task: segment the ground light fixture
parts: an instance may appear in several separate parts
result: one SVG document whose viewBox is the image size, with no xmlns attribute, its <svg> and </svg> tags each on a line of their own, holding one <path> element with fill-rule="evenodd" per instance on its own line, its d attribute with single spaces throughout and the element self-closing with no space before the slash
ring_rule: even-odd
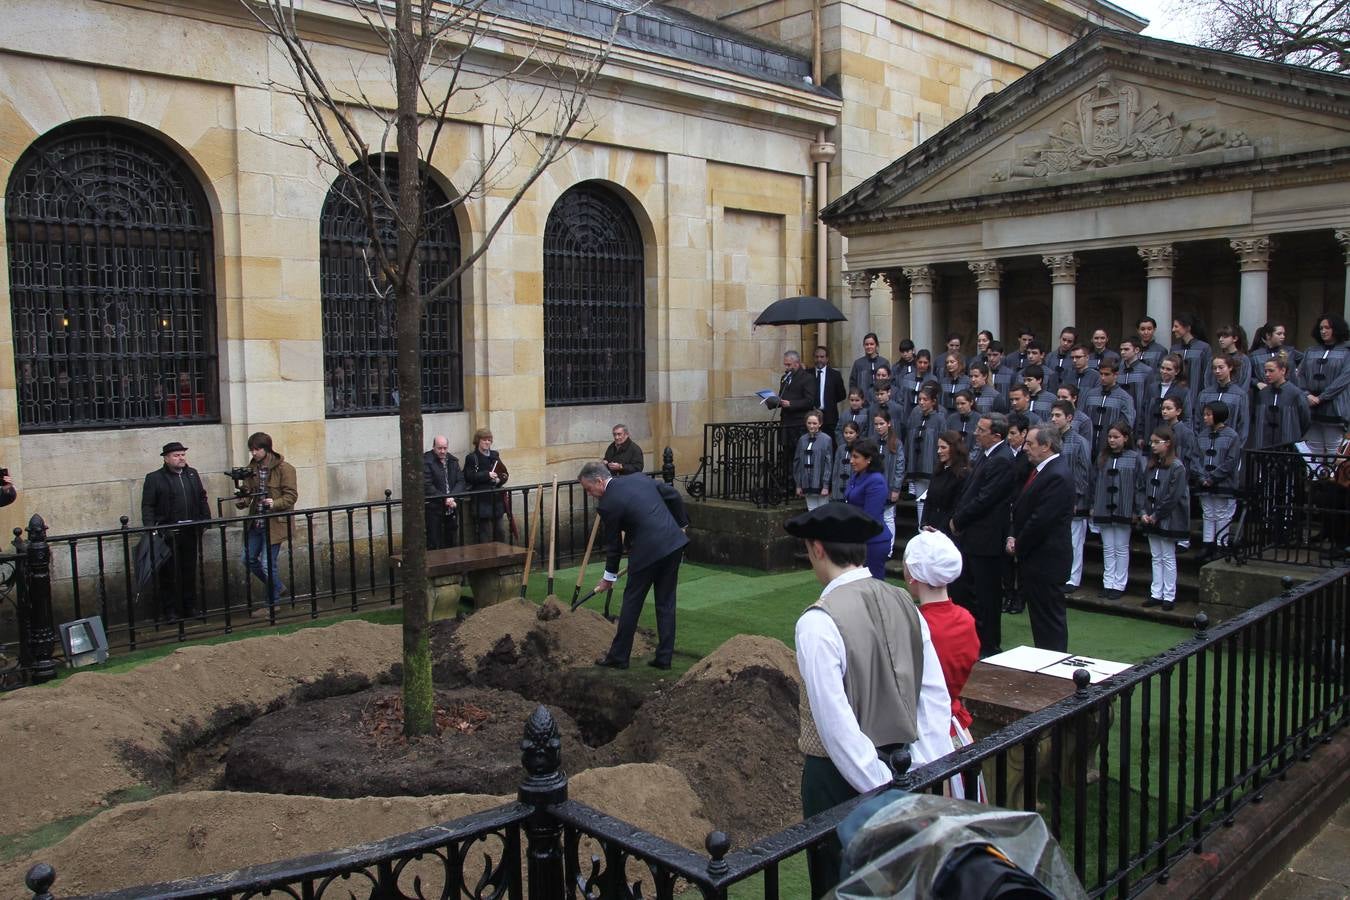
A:
<svg viewBox="0 0 1350 900">
<path fill-rule="evenodd" d="M 68 667 L 75 668 L 106 662 L 108 655 L 108 645 L 100 616 L 92 616 L 61 624 L 59 627 Z"/>
</svg>

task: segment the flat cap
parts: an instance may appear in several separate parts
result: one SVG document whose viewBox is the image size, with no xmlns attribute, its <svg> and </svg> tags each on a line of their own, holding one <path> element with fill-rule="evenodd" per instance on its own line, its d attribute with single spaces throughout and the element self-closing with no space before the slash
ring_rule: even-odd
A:
<svg viewBox="0 0 1350 900">
<path fill-rule="evenodd" d="M 162 456 L 167 455 L 174 452 L 185 451 L 189 449 L 177 441 L 164 444 L 161 453 Z"/>
<path fill-rule="evenodd" d="M 789 520 L 784 525 L 785 530 L 794 537 L 839 543 L 863 543 L 883 532 L 883 525 L 861 509 L 843 502 L 831 501 Z"/>
</svg>

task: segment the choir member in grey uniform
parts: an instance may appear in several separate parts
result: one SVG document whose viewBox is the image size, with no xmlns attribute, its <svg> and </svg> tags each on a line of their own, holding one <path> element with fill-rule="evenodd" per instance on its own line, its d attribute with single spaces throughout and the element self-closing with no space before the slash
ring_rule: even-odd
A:
<svg viewBox="0 0 1350 900">
<path fill-rule="evenodd" d="M 1056 391 L 1046 383 L 1047 374 L 1042 366 L 1034 364 L 1028 366 L 1022 371 L 1023 383 L 1026 387 L 1030 404 L 1031 412 L 1038 416 L 1041 421 L 1048 421 L 1051 407 L 1053 403 L 1057 398 Z"/>
<path fill-rule="evenodd" d="M 1090 448 L 1094 442 L 1094 434 L 1091 421 L 1081 408 L 1082 394 L 1074 385 L 1061 385 L 1057 390 L 1057 399 L 1066 400 L 1075 406 L 1071 424 L 1074 432 L 1085 440 Z"/>
<path fill-rule="evenodd" d="M 855 360 L 851 369 L 848 384 L 848 388 L 858 387 L 863 389 L 865 398 L 872 384 L 873 378 L 877 367 L 882 366 L 889 368 L 890 362 L 878 354 L 879 341 L 875 333 L 868 333 L 863 340 L 864 355 Z"/>
<path fill-rule="evenodd" d="M 1287 364 L 1288 380 L 1298 386 L 1298 371 L 1303 354 L 1294 347 L 1287 345 L 1287 328 L 1283 323 L 1269 322 L 1259 328 L 1254 336 L 1250 355 L 1252 362 L 1252 376 L 1253 386 L 1259 390 L 1267 383 L 1265 374 L 1264 363 L 1269 359 L 1277 357 L 1284 359 Z"/>
<path fill-rule="evenodd" d="M 1018 380 L 1016 367 L 1005 357 L 1002 343 L 998 341 L 992 341 L 986 354 L 986 365 L 988 369 L 989 384 L 1005 397 L 1010 386 Z"/>
<path fill-rule="evenodd" d="M 956 410 L 947 415 L 944 429 L 956 432 L 960 435 L 964 442 L 968 453 L 973 452 L 975 445 L 975 431 L 980 415 L 974 411 L 971 392 L 967 390 L 958 393 L 955 398 Z"/>
<path fill-rule="evenodd" d="M 1191 471 L 1194 464 L 1197 441 L 1195 432 L 1185 420 L 1185 395 L 1178 391 L 1174 396 L 1167 397 L 1160 406 L 1160 418 L 1158 424 L 1165 424 L 1174 431 L 1174 447 L 1178 459 Z M 1147 447 L 1147 436 L 1144 443 Z"/>
<path fill-rule="evenodd" d="M 1091 517 L 1092 523 L 1097 527 L 1103 547 L 1103 589 L 1099 597 L 1111 600 L 1121 600 L 1128 581 L 1131 530 L 1136 508 L 1138 480 L 1142 470 L 1142 458 L 1134 447 L 1130 428 L 1122 421 L 1108 427 L 1104 450 L 1099 456 Z"/>
<path fill-rule="evenodd" d="M 915 407 L 920 389 L 927 383 L 936 383 L 936 378 L 932 372 L 932 361 L 930 352 L 926 349 L 916 351 L 913 369 L 901 377 L 897 386 L 898 396 L 893 396 L 893 400 L 899 402 L 907 418 L 910 411 Z"/>
<path fill-rule="evenodd" d="M 1157 325 L 1156 320 L 1149 316 L 1144 316 L 1137 324 L 1136 331 L 1140 339 L 1139 347 L 1141 356 L 1145 364 L 1156 371 L 1160 363 L 1169 351 L 1166 345 L 1155 340 Z M 1147 444 L 1149 435 L 1142 434 L 1143 443 Z"/>
<path fill-rule="evenodd" d="M 1074 511 L 1070 526 L 1072 549 L 1072 559 L 1069 579 L 1064 588 L 1065 594 L 1074 592 L 1081 583 L 1084 548 L 1092 499 L 1092 468 L 1090 444 L 1085 438 L 1075 432 L 1072 425 L 1074 410 L 1072 401 L 1058 399 L 1052 407 L 1050 425 L 1060 431 L 1063 445 L 1061 453 L 1068 462 L 1073 479 L 1074 493 Z"/>
<path fill-rule="evenodd" d="M 1312 424 L 1304 439 L 1314 454 L 1332 454 L 1338 450 L 1350 412 L 1350 345 L 1350 327 L 1342 317 L 1332 314 L 1325 314 L 1319 318 L 1313 333 L 1315 343 L 1304 352 L 1298 380 L 1300 386 L 1306 393 L 1312 416 Z"/>
<path fill-rule="evenodd" d="M 1256 449 L 1288 448 L 1303 438 L 1311 423 L 1311 416 L 1305 393 L 1288 380 L 1288 363 L 1285 357 L 1275 355 L 1265 359 L 1262 389 L 1255 391 L 1256 400 L 1250 427 L 1249 446 Z"/>
<path fill-rule="evenodd" d="M 1139 409 L 1141 421 L 1140 426 L 1136 431 L 1140 437 L 1139 447 L 1142 452 L 1148 453 L 1148 442 L 1153 429 L 1163 422 L 1161 411 L 1161 405 L 1169 396 L 1181 399 L 1184 409 L 1189 410 L 1190 396 L 1188 388 L 1179 377 L 1183 362 L 1179 354 L 1168 354 L 1159 364 L 1154 378 L 1146 388 L 1147 403 Z"/>
<path fill-rule="evenodd" d="M 832 499 L 842 501 L 844 497 L 852 471 L 850 463 L 850 455 L 854 444 L 862 438 L 858 425 L 852 422 L 845 422 L 840 431 L 840 442 L 836 449 L 834 465 L 835 482 Z"/>
<path fill-rule="evenodd" d="M 1072 366 L 1070 357 L 1072 349 L 1078 342 L 1078 334 L 1076 329 L 1072 327 L 1067 327 L 1061 330 L 1058 347 L 1044 357 L 1042 365 L 1047 374 L 1047 382 L 1045 386 L 1047 390 L 1056 390 L 1063 381 L 1064 377 Z"/>
<path fill-rule="evenodd" d="M 1203 429 L 1203 412 L 1205 404 L 1215 401 L 1222 401 L 1229 410 L 1228 423 L 1235 432 L 1240 446 L 1245 446 L 1248 440 L 1249 408 L 1248 396 L 1249 388 L 1247 384 L 1240 384 L 1233 379 L 1232 360 L 1228 357 L 1215 357 L 1211 364 L 1215 376 L 1214 385 L 1199 392 L 1192 411 L 1192 425 L 1198 436 Z"/>
<path fill-rule="evenodd" d="M 807 509 L 813 509 L 828 501 L 832 485 L 834 459 L 833 442 L 830 436 L 822 431 L 824 416 L 822 410 L 814 409 L 807 414 L 805 422 L 807 431 L 799 439 L 793 462 L 793 472 L 797 495 L 805 498 Z"/>
<path fill-rule="evenodd" d="M 1141 529 L 1148 539 L 1152 560 L 1152 579 L 1149 599 L 1142 605 L 1146 607 L 1161 606 L 1166 612 L 1174 609 L 1176 592 L 1176 544 L 1188 538 L 1190 511 L 1189 489 L 1185 465 L 1175 455 L 1174 434 L 1165 424 L 1154 430 L 1150 436 L 1150 460 L 1140 484 L 1137 498 Z"/>
<path fill-rule="evenodd" d="M 887 482 L 887 501 L 884 510 L 884 523 L 889 530 L 891 537 L 891 551 L 894 547 L 896 506 L 905 483 L 906 457 L 904 444 L 889 412 L 885 410 L 878 410 L 873 419 L 874 432 L 880 449 L 882 472 Z"/>
<path fill-rule="evenodd" d="M 1182 357 L 1182 367 L 1179 376 L 1187 382 L 1191 399 L 1189 405 L 1194 406 L 1194 401 L 1203 386 L 1206 374 L 1210 369 L 1212 355 L 1210 345 L 1195 334 L 1196 320 L 1190 313 L 1182 313 L 1173 318 L 1172 329 L 1174 340 L 1171 350 Z"/>
<path fill-rule="evenodd" d="M 1019 382 L 1010 387 L 1008 395 L 1010 415 L 1019 414 L 1025 417 L 1027 421 L 1027 431 L 1032 426 L 1039 424 L 1043 421 L 1043 416 L 1033 409 L 1029 391 L 1026 385 Z M 1051 398 L 1047 398 L 1046 406 L 1047 410 Z"/>
<path fill-rule="evenodd" d="M 1102 452 L 1106 445 L 1107 430 L 1118 421 L 1124 420 L 1130 428 L 1134 427 L 1136 416 L 1134 401 L 1130 393 L 1117 384 L 1117 368 L 1114 362 L 1107 360 L 1102 363 L 1100 368 L 1101 386 L 1088 391 L 1083 401 L 1083 411 L 1092 423 L 1094 457 Z"/>
<path fill-rule="evenodd" d="M 1099 385 L 1100 381 L 1097 370 L 1090 366 L 1090 354 L 1088 348 L 1082 345 L 1075 345 L 1071 350 L 1069 359 L 1071 364 L 1059 375 L 1058 387 L 1073 386 L 1081 393 Z"/>
<path fill-rule="evenodd" d="M 955 395 L 962 390 L 967 390 L 971 387 L 969 378 L 965 371 L 965 364 L 959 353 L 948 352 L 943 359 L 943 369 L 939 382 L 941 389 L 941 399 L 944 410 L 949 413 L 955 410 Z"/>
<path fill-rule="evenodd" d="M 854 423 L 858 430 L 860 439 L 871 437 L 872 429 L 872 413 L 868 406 L 864 390 L 860 388 L 850 388 L 848 395 L 848 404 L 840 417 L 836 433 L 836 444 L 842 443 L 842 434 L 843 426 L 850 422 Z"/>
<path fill-rule="evenodd" d="M 995 412 L 1008 413 L 1008 406 L 1006 398 L 999 389 L 992 385 L 989 366 L 984 363 L 977 363 L 969 370 L 970 387 L 972 406 L 977 414 Z"/>
<path fill-rule="evenodd" d="M 1225 357 L 1231 360 L 1232 380 L 1243 387 L 1249 386 L 1252 380 L 1252 359 L 1247 355 L 1245 343 L 1245 333 L 1241 326 L 1229 325 L 1221 328 L 1216 332 L 1217 349 L 1213 353 L 1214 358 Z M 1208 388 L 1214 386 L 1214 376 L 1211 368 L 1206 374 L 1203 387 Z"/>
<path fill-rule="evenodd" d="M 1100 369 L 1101 365 L 1108 361 L 1118 366 L 1120 362 L 1119 354 L 1113 349 L 1109 347 L 1109 334 L 1105 329 L 1097 328 L 1091 333 L 1088 364 L 1091 369 Z"/>
<path fill-rule="evenodd" d="M 1145 362 L 1140 351 L 1141 341 L 1136 335 L 1122 340 L 1120 347 L 1121 362 L 1118 372 L 1118 384 L 1130 394 L 1135 403 L 1136 419 L 1141 418 L 1147 408 L 1146 403 L 1149 383 L 1154 379 L 1154 368 Z"/>
<path fill-rule="evenodd" d="M 937 384 L 927 384 L 922 388 L 917 405 L 910 411 L 904 432 L 911 493 L 916 497 L 917 515 L 918 522 L 923 520 L 924 499 L 937 462 L 937 439 L 945 429 L 945 415 L 940 408 L 940 390 Z"/>
<path fill-rule="evenodd" d="M 1190 471 L 1200 500 L 1203 521 L 1201 562 L 1214 558 L 1218 547 L 1228 543 L 1231 521 L 1236 511 L 1236 497 L 1243 444 L 1235 430 L 1228 426 L 1229 410 L 1224 402 L 1217 400 L 1205 403 L 1203 409 L 1204 429 L 1196 433 L 1197 446 Z"/>
</svg>

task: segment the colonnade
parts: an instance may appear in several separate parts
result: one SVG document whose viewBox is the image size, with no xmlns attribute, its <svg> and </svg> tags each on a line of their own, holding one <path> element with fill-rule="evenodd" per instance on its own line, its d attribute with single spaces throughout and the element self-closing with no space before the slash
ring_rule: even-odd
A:
<svg viewBox="0 0 1350 900">
<path fill-rule="evenodd" d="M 879 275 L 888 283 L 898 307 L 908 306 L 908 335 L 918 347 L 934 348 L 934 299 L 938 273 L 932 264 L 919 264 L 878 271 L 850 271 L 843 273 L 850 300 L 849 318 L 853 324 L 853 346 L 859 346 L 872 321 L 872 282 Z M 1272 235 L 1245 235 L 1228 240 L 1239 268 L 1238 321 L 1251 336 L 1267 319 L 1267 290 L 1271 256 L 1279 249 Z M 1158 322 L 1164 336 L 1173 318 L 1172 289 L 1175 266 L 1181 252 L 1173 242 L 1140 245 L 1136 248 L 1146 276 L 1146 313 Z M 1079 255 L 1072 251 L 1045 254 L 1041 257 L 1050 280 L 1052 333 L 1075 323 Z M 966 263 L 976 282 L 978 328 L 1003 336 L 1001 285 L 1004 264 L 997 258 L 978 258 Z M 1344 314 L 1350 320 L 1350 224 L 1333 232 L 1343 251 L 1346 270 Z"/>
</svg>

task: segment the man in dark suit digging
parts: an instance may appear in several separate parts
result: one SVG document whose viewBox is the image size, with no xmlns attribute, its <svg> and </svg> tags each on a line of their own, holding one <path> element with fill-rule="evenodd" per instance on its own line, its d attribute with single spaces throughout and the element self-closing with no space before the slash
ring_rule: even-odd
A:
<svg viewBox="0 0 1350 900">
<path fill-rule="evenodd" d="M 672 486 L 644 476 L 614 478 L 602 462 L 585 463 L 577 477 L 587 494 L 598 500 L 597 510 L 603 521 L 607 551 L 605 572 L 595 591 L 602 594 L 614 585 L 623 551 L 627 550 L 629 567 L 616 634 L 607 654 L 596 661 L 598 666 L 627 669 L 637 623 L 649 589 L 655 588 L 658 646 L 650 665 L 658 669 L 671 669 L 676 625 L 676 589 L 683 550 L 689 540 L 683 531 L 689 522 L 682 499 Z"/>
<path fill-rule="evenodd" d="M 1024 451 L 1035 466 L 1013 504 L 1010 533 L 1005 550 L 1016 557 L 1021 575 L 1021 592 L 1029 615 L 1034 644 L 1037 648 L 1067 652 L 1068 636 L 1064 596 L 1060 585 L 1065 583 L 1072 561 L 1070 526 L 1074 509 L 1074 487 L 1067 463 L 1060 455 L 1062 439 L 1053 427 L 1037 426 L 1028 433 Z"/>
</svg>

